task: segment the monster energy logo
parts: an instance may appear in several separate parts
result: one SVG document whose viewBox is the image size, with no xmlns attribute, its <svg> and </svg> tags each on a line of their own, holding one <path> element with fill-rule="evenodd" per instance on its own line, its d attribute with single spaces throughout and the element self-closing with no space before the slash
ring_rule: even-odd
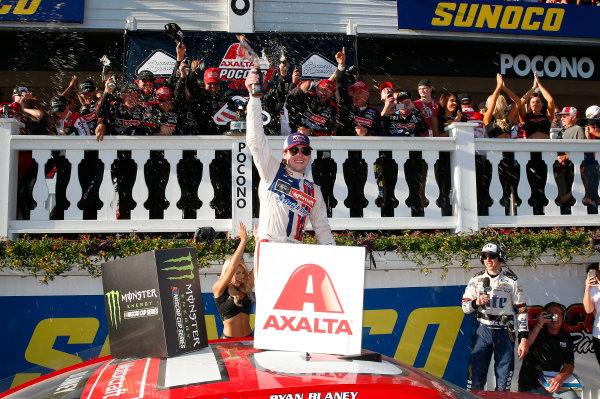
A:
<svg viewBox="0 0 600 399">
<path fill-rule="evenodd" d="M 107 296 L 109 314 L 110 316 L 111 322 L 116 328 L 121 321 L 121 315 L 119 295 L 119 290 L 113 290 L 105 294 L 106 298 Z"/>
<path fill-rule="evenodd" d="M 183 262 L 187 262 L 189 263 L 181 266 L 174 266 L 162 268 L 161 270 L 166 271 L 188 271 L 191 273 L 178 276 L 171 276 L 166 279 L 173 280 L 190 279 L 194 279 L 194 265 L 192 261 L 191 252 L 186 256 L 170 259 L 163 262 L 168 263 Z"/>
</svg>

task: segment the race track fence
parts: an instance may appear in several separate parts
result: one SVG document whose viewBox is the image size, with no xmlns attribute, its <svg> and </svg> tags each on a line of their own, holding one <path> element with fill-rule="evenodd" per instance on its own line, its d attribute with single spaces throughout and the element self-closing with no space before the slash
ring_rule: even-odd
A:
<svg viewBox="0 0 600 399">
<path fill-rule="evenodd" d="M 192 232 L 202 225 L 236 235 L 238 221 L 244 221 L 248 227 L 259 221 L 252 215 L 252 163 L 243 136 L 107 137 L 99 143 L 95 137 L 19 135 L 20 124 L 12 119 L 0 119 L 0 236 L 14 237 L 24 233 L 32 234 L 158 232 Z M 311 137 L 313 149 L 327 152 L 335 163 L 335 181 L 331 190 L 338 204 L 331 210 L 330 224 L 333 230 L 366 230 L 445 229 L 457 232 L 467 232 L 486 227 L 515 227 L 589 226 L 600 225 L 600 218 L 597 214 L 591 215 L 581 201 L 585 193 L 580 167 L 585 152 L 600 151 L 600 142 L 584 140 L 523 140 L 474 139 L 475 123 L 455 123 L 449 127 L 450 138 L 335 137 Z M 84 191 L 79 183 L 78 168 L 86 151 L 95 151 L 104 165 L 102 182 L 99 189 L 99 197 L 103 204 L 94 220 L 84 220 L 82 210 L 76 206 Z M 128 220 L 117 219 L 115 192 L 111 179 L 111 166 L 117 157 L 117 151 L 129 151 L 137 166 L 132 196 L 137 204 Z M 183 190 L 178 183 L 177 168 L 184 150 L 195 150 L 197 159 L 204 165 L 197 192 L 202 204 L 192 219 L 184 218 L 182 210 L 176 206 Z M 154 151 L 164 151 L 164 158 L 168 163 L 168 178 L 164 192 L 169 205 L 161 219 L 151 219 L 144 205 L 149 192 L 144 175 L 144 167 Z M 398 169 L 394 193 L 399 202 L 392 215 L 383 217 L 375 201 L 379 193 L 373 166 L 381 151 L 390 151 Z M 429 202 L 422 216 L 411 216 L 411 208 L 405 204 L 409 191 L 403 165 L 409 157 L 409 151 L 422 151 L 422 158 L 428 164 L 424 194 Z M 231 152 L 231 214 L 226 218 L 217 218 L 215 211 L 210 205 L 215 195 L 215 181 L 211 181 L 210 165 L 215 159 L 215 153 Z M 20 151 L 30 151 L 39 166 L 32 193 L 37 205 L 32 211 L 28 220 L 22 220 L 17 211 L 18 156 Z M 70 203 L 61 220 L 50 220 L 50 212 L 55 192 L 55 180 L 46 178 L 44 166 L 58 149 L 72 165 L 65 196 Z M 575 165 L 572 192 L 576 202 L 570 215 L 561 215 L 560 208 L 555 202 L 558 192 L 552 165 L 557 160 L 557 151 L 567 151 Z M 362 172 L 366 169 L 364 196 L 368 202 L 360 217 L 353 217 L 345 202 L 350 196 L 347 184 L 355 181 L 354 176 L 345 176 L 344 163 L 350 159 L 349 154 L 358 152 L 363 160 Z M 504 152 L 513 152 L 521 177 L 516 188 L 523 203 L 511 207 L 508 213 L 499 202 L 502 192 L 498 170 Z M 549 203 L 537 216 L 528 201 L 532 192 L 527 177 L 527 165 L 532 152 L 540 152 L 547 167 L 545 193 Z M 475 153 L 484 154 L 493 167 L 489 192 L 493 202 L 487 216 L 479 216 L 477 210 Z M 436 203 L 439 193 L 434 165 L 441 152 L 450 152 L 450 172 L 452 181 L 450 195 L 452 216 L 444 216 Z M 280 157 L 282 149 L 282 137 L 268 137 L 275 156 Z"/>
</svg>

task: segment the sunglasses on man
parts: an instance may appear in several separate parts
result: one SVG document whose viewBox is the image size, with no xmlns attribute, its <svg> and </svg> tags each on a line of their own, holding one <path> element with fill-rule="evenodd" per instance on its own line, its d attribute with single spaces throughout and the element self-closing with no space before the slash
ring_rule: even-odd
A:
<svg viewBox="0 0 600 399">
<path fill-rule="evenodd" d="M 312 152 L 312 150 L 308 147 L 302 147 L 301 150 L 298 146 L 294 146 L 296 147 L 293 147 L 288 150 L 292 156 L 294 156 L 298 154 L 298 152 L 300 152 L 304 155 L 306 156 L 310 156 Z"/>
<path fill-rule="evenodd" d="M 482 261 L 483 260 L 488 259 L 493 260 L 498 258 L 498 256 L 497 254 L 483 253 L 480 256 Z"/>
</svg>

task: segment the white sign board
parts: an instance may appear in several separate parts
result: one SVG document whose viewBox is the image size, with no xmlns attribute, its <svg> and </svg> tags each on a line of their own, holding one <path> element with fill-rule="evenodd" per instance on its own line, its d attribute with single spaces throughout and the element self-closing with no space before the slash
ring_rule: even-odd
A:
<svg viewBox="0 0 600 399">
<path fill-rule="evenodd" d="M 312 245 L 271 243 L 262 243 L 258 254 L 260 263 L 256 286 L 256 308 L 254 338 L 255 348 L 266 349 L 337 354 L 346 355 L 359 354 L 361 349 L 364 282 L 364 265 L 365 251 L 364 247 L 343 247 Z"/>
</svg>

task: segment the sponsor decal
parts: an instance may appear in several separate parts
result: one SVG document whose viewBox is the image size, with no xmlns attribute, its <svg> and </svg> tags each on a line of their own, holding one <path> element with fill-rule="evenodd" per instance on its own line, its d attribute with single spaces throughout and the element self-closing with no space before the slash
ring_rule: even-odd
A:
<svg viewBox="0 0 600 399">
<path fill-rule="evenodd" d="M 263 329 L 273 329 L 279 331 L 303 331 L 311 333 L 345 334 L 353 336 L 353 332 L 347 319 L 343 318 L 344 311 L 340 302 L 332 280 L 325 269 L 315 264 L 306 264 L 299 267 L 292 273 L 273 308 L 273 311 L 296 311 L 300 312 L 312 310 L 316 313 L 326 313 L 339 314 L 339 316 L 307 317 L 301 317 L 272 314 L 268 316 Z"/>
<path fill-rule="evenodd" d="M 290 194 L 293 198 L 311 208 L 314 207 L 315 203 L 315 199 L 307 194 L 300 191 L 296 189 L 291 189 Z"/>
<path fill-rule="evenodd" d="M 318 54 L 313 53 L 303 61 L 301 69 L 302 77 L 307 78 L 329 78 L 337 68 L 337 64 L 335 64 L 327 60 L 322 56 Z"/>
<path fill-rule="evenodd" d="M 244 48 L 238 42 L 230 45 L 219 65 L 220 73 L 220 80 L 226 82 L 229 88 L 233 90 L 245 90 L 245 80 L 251 69 L 255 66 L 250 60 Z M 271 81 L 276 71 L 275 67 L 272 69 L 264 53 L 260 60 L 260 68 L 266 81 Z"/>
<path fill-rule="evenodd" d="M 186 284 L 185 300 L 186 306 L 186 310 L 188 315 L 188 319 L 193 322 L 187 326 L 191 329 L 191 334 L 193 342 L 193 347 L 201 346 L 199 324 L 197 312 L 198 312 L 196 304 L 196 298 L 195 294 L 192 289 L 192 284 Z"/>
<path fill-rule="evenodd" d="M 118 290 L 113 290 L 106 293 L 108 312 L 110 316 L 110 320 L 112 325 L 116 328 L 122 322 L 120 304 L 120 298 Z"/>
<path fill-rule="evenodd" d="M 275 185 L 275 190 L 279 191 L 285 194 L 290 194 L 290 193 L 292 189 L 290 184 L 282 180 L 277 180 L 276 184 Z"/>
<path fill-rule="evenodd" d="M 270 395 L 270 399 L 356 399 L 358 395 L 359 391 L 345 391 L 341 392 L 324 392 L 290 393 Z"/>
<path fill-rule="evenodd" d="M 164 261 L 164 263 L 172 263 L 187 262 L 183 265 L 177 266 L 164 267 L 160 270 L 165 271 L 174 271 L 185 272 L 189 271 L 189 273 L 169 276 L 167 279 L 170 280 L 194 279 L 194 262 L 193 264 L 191 253 L 187 253 L 189 255 L 176 258 L 169 259 Z"/>
<path fill-rule="evenodd" d="M 327 118 L 319 116 L 320 115 L 311 114 L 309 120 L 313 122 L 315 122 L 319 124 L 324 124 L 327 122 Z"/>
<path fill-rule="evenodd" d="M 132 126 L 136 126 L 140 125 L 140 121 L 136 120 L 122 120 L 122 122 L 121 126 L 126 127 Z M 119 125 L 119 123 L 116 124 Z"/>
<path fill-rule="evenodd" d="M 373 122 L 372 120 L 356 116 L 355 116 L 354 120 L 355 124 L 360 125 L 367 127 L 371 127 Z"/>
<path fill-rule="evenodd" d="M 169 54 L 162 50 L 155 50 L 152 54 L 145 59 L 137 68 L 135 71 L 136 76 L 140 71 L 146 70 L 151 71 L 155 76 L 160 76 L 167 77 L 171 75 L 174 67 L 176 63 L 176 59 Z"/>
<path fill-rule="evenodd" d="M 73 374 L 68 377 L 58 386 L 54 392 L 54 395 L 60 394 L 64 394 L 75 391 L 78 387 L 80 382 L 88 375 L 88 371 L 84 371 L 74 374 Z"/>
<path fill-rule="evenodd" d="M 125 386 L 125 381 L 128 373 L 130 369 L 134 367 L 136 362 L 134 361 L 130 362 L 124 363 L 117 365 L 111 376 L 109 380 L 106 388 L 104 392 L 103 398 L 117 397 L 122 395 L 128 392 L 127 386 Z"/>
</svg>

